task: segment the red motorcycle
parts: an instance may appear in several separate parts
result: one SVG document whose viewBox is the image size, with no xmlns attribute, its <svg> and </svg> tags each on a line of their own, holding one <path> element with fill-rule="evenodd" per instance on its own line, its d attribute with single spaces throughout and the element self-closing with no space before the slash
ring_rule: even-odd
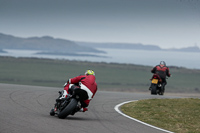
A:
<svg viewBox="0 0 200 133">
<path fill-rule="evenodd" d="M 160 95 L 164 95 L 164 86 L 162 84 L 162 80 L 158 74 L 154 74 L 150 80 L 151 80 L 151 84 L 149 90 L 151 91 L 151 95 L 158 95 L 156 94 Z"/>
</svg>

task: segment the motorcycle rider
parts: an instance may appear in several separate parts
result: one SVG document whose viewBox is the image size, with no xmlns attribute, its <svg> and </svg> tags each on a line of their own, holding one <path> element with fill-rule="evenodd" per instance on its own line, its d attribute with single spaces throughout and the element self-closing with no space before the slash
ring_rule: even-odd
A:
<svg viewBox="0 0 200 133">
<path fill-rule="evenodd" d="M 88 110 L 87 108 L 90 102 L 94 96 L 97 90 L 97 84 L 95 80 L 95 72 L 92 70 L 86 70 L 85 75 L 82 75 L 69 79 L 66 84 L 65 82 L 64 88 L 64 92 L 62 97 L 67 97 L 69 88 L 74 84 L 78 84 L 80 87 L 80 89 L 82 89 L 86 91 L 88 95 L 88 99 L 84 101 L 81 102 L 81 107 L 79 111 L 84 112 Z"/>
<path fill-rule="evenodd" d="M 165 85 L 167 84 L 166 77 L 166 76 L 170 77 L 171 75 L 169 71 L 169 68 L 167 67 L 165 62 L 164 61 L 160 61 L 160 64 L 154 67 L 151 71 L 152 73 L 157 74 L 158 74 L 162 81 L 163 91 L 164 93 L 165 89 Z"/>
</svg>

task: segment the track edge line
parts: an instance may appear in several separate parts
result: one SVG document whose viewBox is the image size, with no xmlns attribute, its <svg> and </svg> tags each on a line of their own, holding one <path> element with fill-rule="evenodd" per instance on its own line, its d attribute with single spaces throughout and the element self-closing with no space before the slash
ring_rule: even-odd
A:
<svg viewBox="0 0 200 133">
<path fill-rule="evenodd" d="M 169 133 L 175 133 L 170 131 L 154 126 L 146 123 L 145 123 L 139 120 L 129 116 L 121 112 L 119 108 L 121 108 L 119 107 L 127 103 L 137 101 L 139 100 L 133 100 L 131 101 L 127 101 L 119 104 L 114 107 L 115 111 L 116 111 L 120 114 L 130 119 L 142 124 L 153 128 L 159 130 Z"/>
</svg>

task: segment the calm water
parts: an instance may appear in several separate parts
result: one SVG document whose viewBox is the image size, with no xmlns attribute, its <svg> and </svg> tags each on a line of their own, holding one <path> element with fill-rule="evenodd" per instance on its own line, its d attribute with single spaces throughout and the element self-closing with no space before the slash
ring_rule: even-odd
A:
<svg viewBox="0 0 200 133">
<path fill-rule="evenodd" d="M 9 53 L 0 53 L 1 56 L 25 57 L 49 58 L 50 59 L 65 59 L 74 60 L 85 61 L 100 62 L 104 62 L 111 63 L 109 62 L 116 63 L 121 63 L 136 64 L 153 66 L 159 64 L 160 60 L 164 60 L 168 66 L 176 66 L 190 68 L 200 69 L 200 53 L 180 52 L 153 51 L 137 50 L 130 50 L 110 49 L 102 49 L 102 48 L 98 50 L 102 50 L 108 53 L 106 54 L 95 54 L 97 55 L 106 56 L 109 58 L 97 57 L 89 57 L 69 56 L 61 56 L 43 55 L 39 55 L 35 54 L 39 51 L 21 50 L 4 50 L 8 52 Z"/>
</svg>

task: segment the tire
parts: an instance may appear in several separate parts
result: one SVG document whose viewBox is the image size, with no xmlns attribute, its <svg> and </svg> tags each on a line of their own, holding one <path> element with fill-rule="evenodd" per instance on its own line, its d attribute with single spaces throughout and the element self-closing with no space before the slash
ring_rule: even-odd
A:
<svg viewBox="0 0 200 133">
<path fill-rule="evenodd" d="M 151 87 L 151 95 L 157 95 L 157 85 L 155 84 L 154 83 Z"/>
<path fill-rule="evenodd" d="M 78 103 L 78 101 L 76 99 L 72 98 L 70 102 L 58 115 L 58 116 L 60 119 L 64 119 L 69 115 L 70 115 L 71 112 L 74 111 L 74 110 L 76 107 Z"/>
</svg>

